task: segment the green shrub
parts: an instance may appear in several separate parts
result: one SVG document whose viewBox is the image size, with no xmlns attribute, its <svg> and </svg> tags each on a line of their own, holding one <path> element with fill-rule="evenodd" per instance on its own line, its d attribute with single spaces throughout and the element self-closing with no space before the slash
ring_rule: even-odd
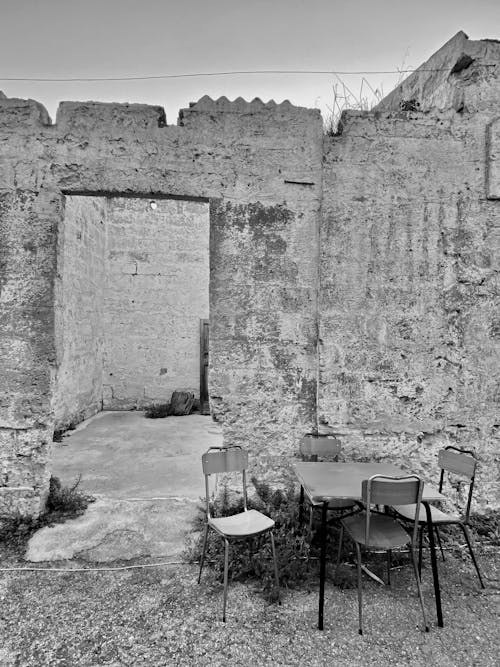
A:
<svg viewBox="0 0 500 667">
<path fill-rule="evenodd" d="M 258 510 L 275 520 L 274 533 L 280 580 L 280 586 L 292 588 L 305 584 L 317 585 L 319 581 L 319 556 L 321 541 L 320 512 L 315 511 L 312 534 L 309 530 L 309 507 L 304 505 L 303 523 L 299 524 L 299 495 L 293 480 L 283 489 L 274 489 L 267 483 L 251 478 L 256 493 L 248 497 L 248 508 Z M 253 540 L 231 542 L 230 550 L 229 577 L 233 580 L 248 580 L 259 584 L 265 597 L 270 601 L 276 598 L 273 563 L 269 535 L 262 535 Z M 499 511 L 492 511 L 485 514 L 471 516 L 471 527 L 481 542 L 500 545 Z M 340 565 L 334 584 L 340 589 L 356 587 L 356 570 L 352 542 L 345 536 Z M 243 498 L 223 484 L 215 501 L 210 503 L 213 516 L 226 516 L 243 511 Z M 211 568 L 216 577 L 222 580 L 224 565 L 224 540 L 213 531 L 209 529 L 205 566 Z M 339 534 L 337 522 L 329 519 L 327 541 L 327 576 L 332 577 L 336 563 Z M 205 522 L 205 503 L 200 508 L 193 527 L 201 533 L 187 554 L 190 562 L 200 562 Z M 363 563 L 385 581 L 386 575 L 386 555 L 370 553 L 363 556 Z M 447 547 L 457 546 L 461 531 L 443 528 L 440 532 Z M 394 552 L 393 557 L 393 567 L 409 565 L 409 554 Z"/>
<path fill-rule="evenodd" d="M 78 515 L 82 513 L 95 498 L 78 490 L 77 489 L 81 480 L 81 476 L 79 476 L 75 483 L 70 487 L 66 487 L 61 484 L 59 478 L 52 476 L 49 483 L 49 492 L 46 504 L 46 515 L 54 515 L 54 513 L 69 515 Z"/>
<path fill-rule="evenodd" d="M 5 517 L 0 517 L 0 557 L 10 556 L 21 557 L 25 550 L 28 541 L 35 532 L 46 526 L 50 526 L 80 516 L 95 498 L 78 490 L 80 476 L 71 487 L 64 487 L 57 477 L 51 476 L 49 484 L 49 493 L 46 504 L 45 512 L 37 518 L 23 516 Z"/>
<path fill-rule="evenodd" d="M 256 493 L 248 498 L 248 508 L 258 510 L 275 520 L 274 535 L 281 587 L 293 587 L 305 581 L 309 576 L 308 561 L 310 553 L 309 530 L 306 515 L 303 523 L 299 525 L 299 496 L 291 482 L 285 489 L 274 489 L 269 484 L 251 478 Z M 232 542 L 230 549 L 230 579 L 235 580 L 254 580 L 259 583 L 266 598 L 271 601 L 276 599 L 274 571 L 270 538 L 268 533 L 248 540 Z M 243 511 L 243 498 L 234 494 L 227 485 L 223 485 L 216 500 L 211 509 L 215 516 L 225 516 Z M 208 534 L 206 562 L 221 579 L 224 567 L 224 541 L 211 529 Z M 200 536 L 188 554 L 190 561 L 199 562 L 201 554 L 205 521 L 205 507 L 203 504 L 195 521 L 195 528 L 200 531 Z"/>
<path fill-rule="evenodd" d="M 66 426 L 62 428 L 55 430 L 53 434 L 53 442 L 59 443 L 63 441 L 63 436 L 69 431 L 75 430 L 77 424 L 84 420 L 83 414 L 80 419 L 73 421 Z"/>
</svg>

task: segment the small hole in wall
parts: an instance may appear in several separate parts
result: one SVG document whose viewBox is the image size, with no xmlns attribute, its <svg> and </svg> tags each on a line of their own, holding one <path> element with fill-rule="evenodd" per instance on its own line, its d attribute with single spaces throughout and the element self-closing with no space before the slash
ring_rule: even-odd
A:
<svg viewBox="0 0 500 667">
<path fill-rule="evenodd" d="M 152 210 L 156 210 L 157 208 L 157 202 L 153 200 L 151 200 L 149 205 Z"/>
</svg>

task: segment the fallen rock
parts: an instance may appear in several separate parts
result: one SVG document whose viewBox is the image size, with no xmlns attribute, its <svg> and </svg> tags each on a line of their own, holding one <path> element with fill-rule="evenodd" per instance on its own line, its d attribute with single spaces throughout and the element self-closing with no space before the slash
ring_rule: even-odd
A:
<svg viewBox="0 0 500 667">
<path fill-rule="evenodd" d="M 170 406 L 171 414 L 176 416 L 189 415 L 193 408 L 195 398 L 193 393 L 189 392 L 178 391 L 174 391 L 171 397 Z"/>
</svg>

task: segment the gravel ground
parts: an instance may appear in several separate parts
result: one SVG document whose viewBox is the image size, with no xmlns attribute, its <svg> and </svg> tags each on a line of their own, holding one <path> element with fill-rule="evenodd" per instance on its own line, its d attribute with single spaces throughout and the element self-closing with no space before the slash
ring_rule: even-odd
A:
<svg viewBox="0 0 500 667">
<path fill-rule="evenodd" d="M 318 596 L 317 575 L 299 589 L 283 591 L 283 605 L 268 605 L 254 584 L 233 583 L 229 591 L 227 624 L 221 623 L 222 585 L 206 570 L 201 585 L 197 585 L 197 565 L 177 564 L 117 571 L 77 572 L 75 561 L 56 565 L 69 568 L 65 573 L 0 571 L 0 666 L 81 665 L 230 666 L 249 665 L 424 665 L 497 666 L 500 649 L 500 555 L 496 547 L 477 551 L 489 586 L 481 592 L 469 559 L 457 551 L 440 564 L 445 629 L 436 626 L 430 567 L 423 571 L 425 600 L 432 631 L 424 633 L 411 567 L 394 570 L 391 589 L 366 579 L 364 601 L 365 633 L 361 638 L 357 632 L 357 600 L 355 588 L 339 589 L 327 580 L 324 632 L 316 629 Z M 0 565 L 7 568 L 27 566 L 22 560 L 5 556 Z"/>
</svg>

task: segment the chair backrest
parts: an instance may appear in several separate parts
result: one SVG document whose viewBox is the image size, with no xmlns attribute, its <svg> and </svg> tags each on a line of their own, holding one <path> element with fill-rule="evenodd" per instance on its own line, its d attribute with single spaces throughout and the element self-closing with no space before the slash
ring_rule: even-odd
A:
<svg viewBox="0 0 500 667">
<path fill-rule="evenodd" d="M 475 453 L 471 450 L 459 448 L 451 445 L 446 447 L 438 452 L 438 463 L 441 469 L 439 487 L 439 491 L 442 491 L 444 479 L 444 473 L 447 472 L 460 476 L 468 480 L 469 484 L 469 489 L 465 514 L 465 521 L 467 522 L 469 518 L 473 490 L 477 465 L 477 459 Z"/>
<path fill-rule="evenodd" d="M 337 438 L 325 435 L 319 435 L 307 434 L 300 440 L 299 449 L 301 455 L 303 459 L 307 459 L 311 461 L 317 461 L 318 459 L 329 458 L 336 459 L 341 451 L 341 443 Z"/>
<path fill-rule="evenodd" d="M 416 475 L 410 475 L 398 477 L 383 475 L 374 475 L 362 482 L 362 499 L 366 507 L 365 542 L 368 546 L 370 530 L 371 510 L 371 505 L 406 505 L 415 504 L 415 511 L 412 541 L 414 545 L 418 532 L 418 525 L 420 506 L 424 485 L 423 480 Z"/>
<path fill-rule="evenodd" d="M 248 466 L 248 452 L 237 445 L 231 445 L 226 447 L 210 447 L 202 456 L 202 467 L 205 478 L 206 500 L 206 507 L 207 515 L 210 516 L 210 503 L 209 476 L 213 474 L 237 472 L 242 474 L 243 498 L 245 512 L 247 508 L 246 469 Z"/>
<path fill-rule="evenodd" d="M 243 472 L 248 466 L 248 452 L 237 445 L 227 447 L 213 447 L 208 450 L 202 456 L 202 464 L 204 476 L 217 473 L 234 472 Z"/>
</svg>

